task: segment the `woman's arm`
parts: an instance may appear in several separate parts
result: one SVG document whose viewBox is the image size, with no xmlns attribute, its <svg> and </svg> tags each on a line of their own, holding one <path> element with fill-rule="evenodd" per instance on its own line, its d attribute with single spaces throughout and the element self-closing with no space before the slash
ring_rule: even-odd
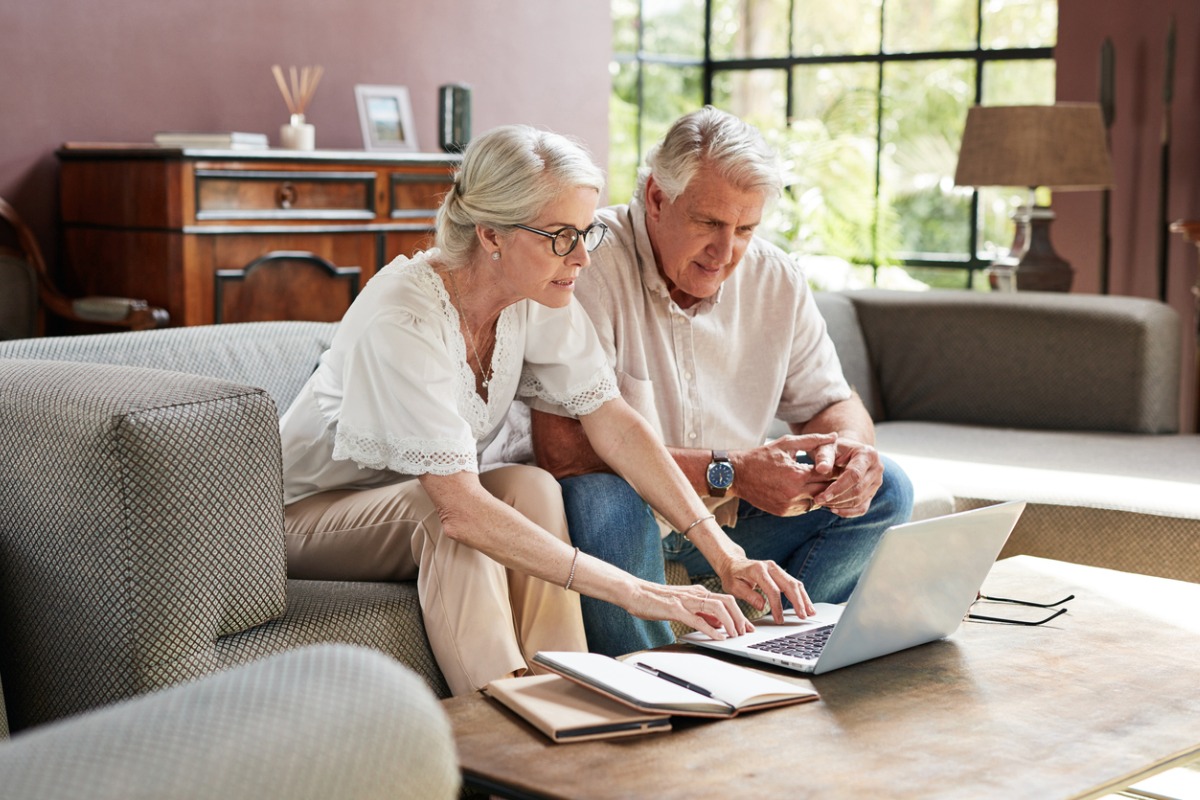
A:
<svg viewBox="0 0 1200 800">
<path fill-rule="evenodd" d="M 566 584 L 574 562 L 575 569 L 570 588 L 583 594 L 613 603 L 644 619 L 679 621 L 715 638 L 725 638 L 718 628 L 741 634 L 753 629 L 730 595 L 711 594 L 701 586 L 666 586 L 639 579 L 602 560 L 579 553 L 486 491 L 474 473 L 460 472 L 445 476 L 423 475 L 418 479 L 438 510 L 445 535 L 482 552 L 503 565 L 560 586 Z"/>
<path fill-rule="evenodd" d="M 678 531 L 683 531 L 703 554 L 721 579 L 725 591 L 762 611 L 764 600 L 755 589 L 764 593 L 776 621 L 782 621 L 781 596 L 786 596 L 801 617 L 815 613 L 801 583 L 772 561 L 758 561 L 747 558 L 745 552 L 729 538 L 711 516 L 684 474 L 648 424 L 620 397 L 605 403 L 593 413 L 579 419 L 595 453 L 614 469 Z"/>
</svg>

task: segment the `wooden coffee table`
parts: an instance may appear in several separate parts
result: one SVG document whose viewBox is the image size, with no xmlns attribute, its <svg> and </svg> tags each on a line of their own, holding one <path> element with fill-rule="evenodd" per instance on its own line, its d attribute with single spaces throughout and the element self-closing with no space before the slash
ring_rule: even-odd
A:
<svg viewBox="0 0 1200 800">
<path fill-rule="evenodd" d="M 506 797 L 622 798 L 781 797 L 1061 798 L 1094 797 L 1200 753 L 1200 585 L 1022 556 L 998 561 L 985 584 L 985 594 L 1050 601 L 1074 592 L 1069 613 L 1041 628 L 966 622 L 951 638 L 812 678 L 822 701 L 717 721 L 678 720 L 672 733 L 610 741 L 556 745 L 495 702 L 480 695 L 446 700 L 467 786 Z M 809 680 L 765 665 L 763 671 L 802 682 Z M 1022 609 L 989 605 L 989 611 L 1015 617 Z"/>
</svg>

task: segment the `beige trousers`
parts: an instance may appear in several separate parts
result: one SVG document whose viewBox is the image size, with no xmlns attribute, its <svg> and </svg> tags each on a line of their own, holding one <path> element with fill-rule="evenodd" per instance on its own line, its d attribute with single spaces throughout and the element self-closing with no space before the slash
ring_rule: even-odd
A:
<svg viewBox="0 0 1200 800">
<path fill-rule="evenodd" d="M 528 672 L 533 654 L 540 650 L 587 651 L 578 594 L 507 568 L 477 550 L 444 536 L 438 512 L 417 479 L 368 490 L 333 490 L 300 500 L 284 508 L 289 577 L 302 579 L 383 581 L 416 580 L 427 634 L 433 652 L 453 694 L 473 693 L 495 678 Z M 480 482 L 487 491 L 563 541 L 569 541 L 559 485 L 547 472 L 530 466 L 508 466 L 480 474 Z"/>
</svg>

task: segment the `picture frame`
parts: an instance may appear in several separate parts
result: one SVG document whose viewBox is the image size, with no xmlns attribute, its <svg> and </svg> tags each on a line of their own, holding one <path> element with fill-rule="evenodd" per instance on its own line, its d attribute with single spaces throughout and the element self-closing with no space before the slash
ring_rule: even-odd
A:
<svg viewBox="0 0 1200 800">
<path fill-rule="evenodd" d="M 408 87 L 359 84 L 355 86 L 356 101 L 359 114 L 364 150 L 417 151 L 418 147 Z"/>
</svg>

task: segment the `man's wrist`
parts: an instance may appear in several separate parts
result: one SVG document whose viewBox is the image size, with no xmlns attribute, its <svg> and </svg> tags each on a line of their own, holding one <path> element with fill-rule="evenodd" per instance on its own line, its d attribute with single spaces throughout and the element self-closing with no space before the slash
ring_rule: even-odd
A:
<svg viewBox="0 0 1200 800">
<path fill-rule="evenodd" d="M 732 489 L 735 479 L 735 469 L 726 450 L 713 450 L 706 471 L 706 479 L 709 497 L 724 497 Z"/>
</svg>

